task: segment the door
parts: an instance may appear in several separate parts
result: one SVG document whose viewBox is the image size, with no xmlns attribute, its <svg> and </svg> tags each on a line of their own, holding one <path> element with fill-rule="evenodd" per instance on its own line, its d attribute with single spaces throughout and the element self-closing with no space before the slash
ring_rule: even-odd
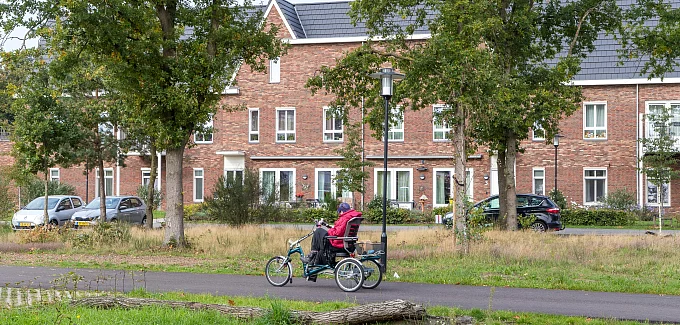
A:
<svg viewBox="0 0 680 325">
<path fill-rule="evenodd" d="M 63 225 L 66 221 L 68 221 L 73 213 L 73 206 L 71 202 L 70 198 L 63 198 L 59 203 L 56 208 L 55 215 L 58 221 L 59 225 Z"/>
<path fill-rule="evenodd" d="M 132 222 L 133 216 L 133 210 L 132 203 L 130 198 L 127 198 L 122 200 L 119 206 L 118 213 L 118 215 L 119 221 Z"/>
</svg>

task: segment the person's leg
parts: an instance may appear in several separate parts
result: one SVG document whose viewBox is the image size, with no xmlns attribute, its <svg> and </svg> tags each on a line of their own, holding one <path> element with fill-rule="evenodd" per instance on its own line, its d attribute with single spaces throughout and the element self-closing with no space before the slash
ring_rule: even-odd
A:
<svg viewBox="0 0 680 325">
<path fill-rule="evenodd" d="M 308 264 L 315 261 L 314 260 L 323 247 L 323 242 L 327 233 L 326 229 L 321 228 L 317 228 L 314 232 L 312 238 L 311 249 L 308 255 L 304 257 L 300 257 L 302 262 Z"/>
</svg>

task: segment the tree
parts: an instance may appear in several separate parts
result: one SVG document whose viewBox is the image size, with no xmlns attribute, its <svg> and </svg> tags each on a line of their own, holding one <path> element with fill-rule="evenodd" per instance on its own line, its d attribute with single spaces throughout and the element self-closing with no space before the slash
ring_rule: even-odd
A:
<svg viewBox="0 0 680 325">
<path fill-rule="evenodd" d="M 366 179 L 370 178 L 369 173 L 365 171 L 365 167 L 370 167 L 374 165 L 373 163 L 363 159 L 363 154 L 359 129 L 359 126 L 350 124 L 345 127 L 346 145 L 333 151 L 344 158 L 336 163 L 342 169 L 336 173 L 335 182 L 338 186 L 338 191 L 344 191 L 365 193 L 365 183 Z"/>
<path fill-rule="evenodd" d="M 12 154 L 19 169 L 32 174 L 43 173 L 45 189 L 44 193 L 45 199 L 44 210 L 45 226 L 49 221 L 47 210 L 49 168 L 57 166 L 67 167 L 76 162 L 76 153 L 81 134 L 76 126 L 78 113 L 71 110 L 69 105 L 65 104 L 61 93 L 54 79 L 50 76 L 48 66 L 43 60 L 34 60 L 42 55 L 39 50 L 28 51 L 7 53 L 3 54 L 3 63 L 9 70 L 14 69 L 15 73 L 24 72 L 23 79 L 16 84 L 10 84 L 7 89 L 10 95 L 15 99 L 11 104 L 14 121 L 11 136 L 13 143 Z"/>
<path fill-rule="evenodd" d="M 265 71 L 267 60 L 279 57 L 286 48 L 276 36 L 278 28 L 262 24 L 262 13 L 247 5 L 241 5 L 235 0 L 161 1 L 87 0 L 53 1 L 30 0 L 19 6 L 8 6 L 5 21 L 30 25 L 39 20 L 36 31 L 51 44 L 72 44 L 60 47 L 72 51 L 97 55 L 100 59 L 107 58 L 107 71 L 112 81 L 113 89 L 125 96 L 144 99 L 149 104 L 136 106 L 134 111 L 123 112 L 128 116 L 136 116 L 140 122 L 156 128 L 156 150 L 166 150 L 166 191 L 167 205 L 165 243 L 180 247 L 184 245 L 182 168 L 184 151 L 193 133 L 204 131 L 206 123 L 218 108 L 235 109 L 240 107 L 220 107 L 221 90 L 226 88 L 241 65 L 248 65 L 255 71 Z M 45 21 L 54 21 L 52 26 L 46 25 Z"/>
<path fill-rule="evenodd" d="M 639 143 L 642 145 L 644 154 L 639 158 L 642 163 L 641 172 L 646 175 L 647 181 L 656 186 L 657 201 L 659 205 L 658 211 L 659 233 L 662 229 L 662 216 L 663 204 L 669 197 L 668 187 L 670 186 L 670 181 L 680 176 L 680 171 L 674 169 L 678 161 L 677 157 L 678 151 L 675 147 L 676 141 L 675 136 L 671 130 L 672 127 L 673 109 L 678 110 L 677 106 L 673 108 L 669 105 L 651 105 L 649 114 L 646 115 L 647 125 L 647 136 L 639 139 Z"/>
</svg>

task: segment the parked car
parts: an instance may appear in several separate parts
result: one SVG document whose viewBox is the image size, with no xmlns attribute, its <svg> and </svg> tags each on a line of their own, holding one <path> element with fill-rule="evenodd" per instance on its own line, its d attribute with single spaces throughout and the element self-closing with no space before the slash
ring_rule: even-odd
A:
<svg viewBox="0 0 680 325">
<path fill-rule="evenodd" d="M 146 204 L 139 197 L 133 196 L 108 196 L 105 198 L 106 210 L 106 221 L 111 222 L 118 221 L 136 224 L 145 225 L 147 220 L 146 213 Z M 75 228 L 86 226 L 91 226 L 101 221 L 100 214 L 100 198 L 96 198 L 80 211 L 74 214 L 71 218 Z"/>
<path fill-rule="evenodd" d="M 47 203 L 47 211 L 49 218 L 49 224 L 61 226 L 71 219 L 73 214 L 83 209 L 83 201 L 79 196 L 61 195 L 48 196 Z M 37 197 L 13 215 L 12 222 L 12 226 L 14 230 L 31 229 L 38 226 L 44 225 L 44 217 L 45 197 Z"/>
<path fill-rule="evenodd" d="M 517 197 L 517 212 L 518 216 L 534 215 L 536 218 L 529 227 L 535 231 L 544 232 L 548 230 L 554 230 L 558 231 L 564 229 L 561 220 L 559 207 L 549 197 L 533 194 L 519 194 Z M 498 195 L 494 195 L 475 204 L 473 208 L 482 208 L 485 216 L 490 222 L 497 223 L 499 216 L 499 199 Z M 452 226 L 452 211 L 443 216 L 442 222 L 448 226 Z"/>
</svg>

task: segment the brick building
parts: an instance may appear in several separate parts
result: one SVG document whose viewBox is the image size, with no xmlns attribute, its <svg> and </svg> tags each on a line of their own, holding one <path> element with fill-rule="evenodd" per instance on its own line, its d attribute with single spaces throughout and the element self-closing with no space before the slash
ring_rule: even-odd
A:
<svg viewBox="0 0 680 325">
<path fill-rule="evenodd" d="M 266 21 L 281 25 L 280 36 L 291 44 L 288 54 L 272 62 L 267 73 L 255 73 L 244 65 L 235 76 L 235 86 L 225 91 L 224 102 L 231 104 L 244 104 L 248 110 L 232 112 L 219 111 L 212 120 L 214 133 L 194 135 L 194 146 L 186 150 L 184 169 L 184 203 L 201 202 L 210 192 L 220 175 L 234 176 L 247 168 L 258 171 L 265 188 L 277 184 L 281 201 L 292 201 L 301 196 L 305 199 L 323 199 L 326 192 L 359 205 L 372 199 L 376 193 L 381 193 L 383 144 L 372 136 L 367 125 L 362 132 L 365 159 L 377 164 L 369 170 L 366 193 L 336 193 L 331 183 L 338 168 L 336 163 L 340 158 L 333 150 L 344 145 L 344 130 L 341 122 L 326 118 L 325 106 L 331 98 L 322 94 L 312 95 L 304 86 L 307 80 L 318 72 L 321 65 L 331 65 L 347 51 L 359 46 L 366 39 L 364 26 L 352 26 L 346 13 L 349 7 L 348 2 L 335 2 L 293 5 L 285 0 L 273 0 L 264 8 Z M 641 205 L 656 205 L 656 186 L 649 184 L 638 171 L 638 158 L 641 153 L 637 139 L 645 135 L 643 117 L 653 105 L 680 105 L 680 74 L 669 75 L 663 80 L 649 80 L 639 73 L 640 62 L 629 62 L 617 67 L 614 41 L 603 38 L 597 43 L 597 49 L 585 62 L 573 85 L 582 87 L 586 99 L 577 112 L 560 123 L 562 137 L 558 150 L 558 187 L 571 201 L 581 204 L 596 204 L 599 198 L 616 189 L 624 188 L 634 193 Z M 427 206 L 445 205 L 450 195 L 453 172 L 452 143 L 441 138 L 449 129 L 433 122 L 433 111 L 441 108 L 434 107 L 416 112 L 405 111 L 402 122 L 390 130 L 388 182 L 390 197 L 405 207 L 414 207 L 422 195 L 428 196 Z M 518 155 L 516 166 L 517 192 L 548 193 L 554 186 L 555 147 L 537 133 L 522 145 L 526 151 Z M 107 166 L 105 180 L 109 194 L 134 194 L 150 173 L 148 156 L 129 154 L 124 166 Z M 468 160 L 468 191 L 475 202 L 497 192 L 498 174 L 493 156 L 481 149 Z M 52 178 L 75 185 L 81 196 L 91 199 L 96 196 L 98 178 L 91 174 L 87 178 L 79 168 L 51 170 Z M 160 185 L 165 181 L 164 157 L 160 155 Z M 413 39 L 428 38 L 427 30 L 419 30 Z M 672 182 L 669 194 L 680 193 L 677 182 Z M 360 109 L 354 109 L 352 119 L 359 120 Z M 678 203 L 669 195 L 671 209 Z"/>
</svg>

